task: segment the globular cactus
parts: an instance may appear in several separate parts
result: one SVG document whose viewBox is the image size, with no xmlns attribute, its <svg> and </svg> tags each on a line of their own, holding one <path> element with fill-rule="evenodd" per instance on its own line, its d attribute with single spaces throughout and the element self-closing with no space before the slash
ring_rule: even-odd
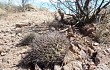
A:
<svg viewBox="0 0 110 70">
<path fill-rule="evenodd" d="M 32 44 L 31 43 L 32 48 L 31 50 L 25 58 L 23 58 L 19 64 L 19 65 L 23 67 L 23 66 L 27 66 L 28 67 L 33 64 L 36 65 L 36 64 L 42 68 L 49 68 L 47 67 L 51 68 L 55 65 L 53 64 L 62 64 L 64 58 L 67 51 L 69 47 L 69 42 L 65 35 L 63 34 L 61 34 L 57 32 L 51 32 L 53 33 L 42 34 L 35 37 L 34 38 Z"/>
</svg>

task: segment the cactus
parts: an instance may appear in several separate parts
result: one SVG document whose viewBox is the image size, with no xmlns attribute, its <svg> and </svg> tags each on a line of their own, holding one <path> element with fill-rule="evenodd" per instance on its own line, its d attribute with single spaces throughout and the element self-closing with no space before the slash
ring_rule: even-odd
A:
<svg viewBox="0 0 110 70">
<path fill-rule="evenodd" d="M 40 35 L 35 37 L 33 40 L 32 45 L 31 43 L 32 48 L 31 50 L 25 58 L 22 58 L 24 59 L 20 61 L 19 65 L 23 67 L 23 66 L 26 67 L 24 66 L 28 67 L 33 64 L 36 65 L 36 64 L 41 68 L 49 68 L 47 67 L 52 68 L 54 67 L 54 64 L 62 64 L 63 60 L 67 50 L 68 50 L 69 46 L 69 42 L 68 39 L 66 39 L 65 35 L 61 34 L 57 32 L 52 33 L 54 32 L 50 33 L 42 34 Z"/>
</svg>

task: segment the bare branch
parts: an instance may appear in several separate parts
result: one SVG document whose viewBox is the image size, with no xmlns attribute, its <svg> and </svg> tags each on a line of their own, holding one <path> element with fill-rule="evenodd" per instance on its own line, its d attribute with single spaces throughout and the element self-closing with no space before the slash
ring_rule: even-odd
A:
<svg viewBox="0 0 110 70">
<path fill-rule="evenodd" d="M 79 11 L 80 9 L 81 14 L 86 15 L 82 9 L 79 3 L 79 0 L 76 0 L 76 4 L 77 4 Z"/>
<path fill-rule="evenodd" d="M 59 0 L 61 3 L 62 4 L 68 9 L 73 12 L 77 11 L 74 9 L 72 9 L 66 5 L 60 0 Z"/>
<path fill-rule="evenodd" d="M 60 5 L 64 7 L 58 7 L 62 10 L 65 10 L 64 15 L 66 11 L 66 14 L 73 17 L 72 19 L 70 17 L 71 21 L 73 19 L 74 20 L 76 21 L 71 23 L 71 22 L 70 20 L 70 24 L 74 23 L 72 24 L 74 25 L 78 26 L 76 25 L 81 26 L 82 26 L 89 23 L 89 24 L 93 22 L 95 19 L 97 15 L 98 17 L 98 15 L 103 8 L 106 8 L 107 5 L 109 5 L 110 1 L 107 2 L 106 0 L 64 0 L 62 3 L 62 0 L 57 0 L 62 4 Z M 67 11 L 63 8 L 65 8 L 71 11 L 72 13 L 67 14 Z M 63 17 L 64 19 L 64 16 Z"/>
<path fill-rule="evenodd" d="M 90 2 L 90 0 L 86 0 L 85 3 L 84 8 L 83 6 L 84 10 L 88 10 L 88 6 Z"/>
</svg>

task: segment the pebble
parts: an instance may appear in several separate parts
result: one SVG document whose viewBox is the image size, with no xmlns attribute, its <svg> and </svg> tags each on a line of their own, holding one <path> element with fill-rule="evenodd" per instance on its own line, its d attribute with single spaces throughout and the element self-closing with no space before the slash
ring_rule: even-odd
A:
<svg viewBox="0 0 110 70">
<path fill-rule="evenodd" d="M 7 54 L 5 52 L 1 52 L 0 56 L 1 54 L 1 56 L 5 56 Z"/>
<path fill-rule="evenodd" d="M 61 70 L 61 67 L 59 65 L 55 65 L 54 68 L 54 70 Z"/>
<path fill-rule="evenodd" d="M 93 43 L 93 46 L 98 46 L 99 44 L 100 43 L 95 43 L 97 42 Z"/>
<path fill-rule="evenodd" d="M 107 49 L 106 50 L 110 55 L 110 48 L 109 48 Z"/>
<path fill-rule="evenodd" d="M 68 65 L 63 66 L 63 70 L 83 70 L 82 66 L 82 62 L 78 61 L 73 61 L 67 64 Z"/>
</svg>

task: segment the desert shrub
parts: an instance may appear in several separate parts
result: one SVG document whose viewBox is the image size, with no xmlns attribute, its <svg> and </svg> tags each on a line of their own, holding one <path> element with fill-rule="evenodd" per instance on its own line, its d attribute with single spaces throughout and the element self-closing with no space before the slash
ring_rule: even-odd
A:
<svg viewBox="0 0 110 70">
<path fill-rule="evenodd" d="M 100 0 L 93 1 L 95 0 L 67 0 L 61 1 L 63 0 L 57 0 L 57 2 L 55 2 L 52 0 L 50 0 L 51 4 L 57 9 L 58 9 L 58 13 L 60 14 L 61 20 L 64 24 L 72 25 L 76 25 L 75 26 L 80 28 L 81 27 L 87 25 L 85 24 L 90 24 L 94 22 L 95 21 L 97 16 L 99 15 L 102 10 L 103 8 L 104 10 L 107 6 L 108 4 L 109 6 L 110 1 L 102 0 L 98 1 Z M 72 16 L 72 21 L 73 19 L 72 23 L 67 21 L 65 21 L 64 16 L 65 18 L 65 14 L 71 16 Z M 104 11 L 103 13 L 105 13 Z"/>
<path fill-rule="evenodd" d="M 5 9 L 6 8 L 6 4 L 0 3 L 0 18 L 7 15 L 7 13 Z"/>
<path fill-rule="evenodd" d="M 0 18 L 5 17 L 3 16 L 7 16 L 7 12 L 4 10 L 0 8 Z"/>
<path fill-rule="evenodd" d="M 108 22 L 107 24 L 103 24 L 97 25 L 97 26 L 96 30 L 94 34 L 95 38 L 94 39 L 96 42 L 106 44 L 110 42 L 110 26 Z"/>
<path fill-rule="evenodd" d="M 25 4 L 23 8 L 22 6 L 22 10 L 23 12 L 28 11 L 37 11 L 39 9 L 31 4 L 26 4 L 26 6 Z"/>
<path fill-rule="evenodd" d="M 19 12 L 19 6 L 17 6 L 10 4 L 11 5 L 4 3 L 0 3 L 0 8 L 7 12 Z"/>
<path fill-rule="evenodd" d="M 54 64 L 62 64 L 64 57 L 67 51 L 69 46 L 69 42 L 66 38 L 65 35 L 61 34 L 57 32 L 53 32 L 51 33 L 42 34 L 38 36 L 37 36 L 33 39 L 33 43 L 31 44 L 32 48 L 31 50 L 25 58 L 22 58 L 24 59 L 20 61 L 19 65 L 22 67 L 30 67 L 30 64 L 34 64 L 34 65 L 38 64 L 41 68 L 49 68 L 47 67 L 52 68 L 54 67 Z"/>
<path fill-rule="evenodd" d="M 3 3 L 0 3 L 0 8 L 5 9 L 7 5 Z"/>
<path fill-rule="evenodd" d="M 7 5 L 5 8 L 6 11 L 9 12 L 13 13 L 22 12 L 22 7 L 20 6 L 11 5 Z"/>
</svg>

